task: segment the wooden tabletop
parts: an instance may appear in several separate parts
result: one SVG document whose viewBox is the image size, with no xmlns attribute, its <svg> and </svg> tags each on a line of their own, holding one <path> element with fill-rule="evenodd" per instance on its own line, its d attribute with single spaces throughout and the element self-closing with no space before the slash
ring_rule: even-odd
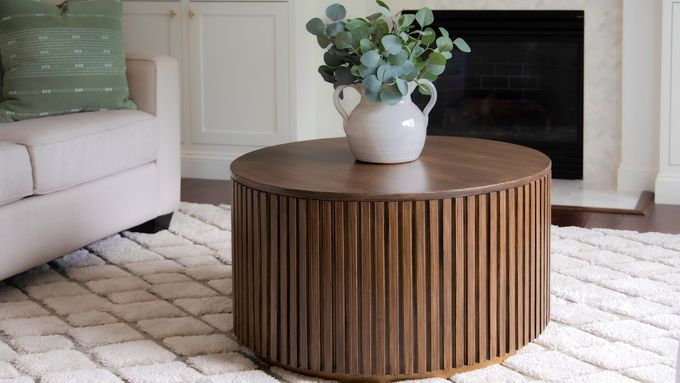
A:
<svg viewBox="0 0 680 383">
<path fill-rule="evenodd" d="M 408 163 L 391 165 L 360 163 L 351 155 L 346 138 L 337 138 L 295 142 L 262 149 L 248 153 L 233 161 L 231 166 L 232 178 L 241 184 L 263 191 L 283 195 L 314 199 L 370 201 L 426 200 L 472 195 L 505 189 L 528 183 L 550 172 L 551 161 L 545 154 L 532 149 L 502 142 L 469 138 L 434 136 L 428 136 L 424 151 L 418 160 Z"/>
</svg>

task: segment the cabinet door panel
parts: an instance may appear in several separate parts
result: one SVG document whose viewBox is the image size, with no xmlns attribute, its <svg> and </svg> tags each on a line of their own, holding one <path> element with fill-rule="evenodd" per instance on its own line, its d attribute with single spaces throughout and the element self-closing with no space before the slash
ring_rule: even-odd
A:
<svg viewBox="0 0 680 383">
<path fill-rule="evenodd" d="M 680 2 L 672 2 L 672 17 L 671 54 L 671 79 L 670 114 L 670 138 L 669 136 L 670 150 L 669 157 L 670 165 L 676 166 L 680 166 L 680 150 L 676 149 L 680 147 Z"/>
<path fill-rule="evenodd" d="M 257 145 L 264 146 L 287 142 L 289 138 L 288 28 L 287 3 L 260 3 L 232 2 L 228 3 L 192 3 L 188 6 L 193 14 L 189 21 L 189 57 L 191 77 L 191 94 L 192 116 L 191 139 L 194 144 L 243 145 Z"/>
<path fill-rule="evenodd" d="M 154 53 L 172 56 L 179 60 L 181 47 L 181 29 L 178 4 L 153 2 L 125 2 L 123 6 L 123 33 L 125 50 L 129 53 Z"/>
</svg>

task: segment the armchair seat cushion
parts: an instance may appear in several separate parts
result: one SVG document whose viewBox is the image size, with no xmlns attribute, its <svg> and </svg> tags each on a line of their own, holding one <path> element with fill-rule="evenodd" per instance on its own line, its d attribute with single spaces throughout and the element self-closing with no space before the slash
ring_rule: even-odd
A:
<svg viewBox="0 0 680 383">
<path fill-rule="evenodd" d="M 156 116 L 140 111 L 132 110 L 109 111 L 81 113 L 0 124 L 0 141 L 24 145 L 28 151 L 32 166 L 34 194 L 46 194 L 98 179 L 157 160 L 159 134 Z"/>
<path fill-rule="evenodd" d="M 0 142 L 0 206 L 7 204 L 33 194 L 33 184 L 30 159 L 26 147 L 19 145 L 4 142 Z"/>
</svg>

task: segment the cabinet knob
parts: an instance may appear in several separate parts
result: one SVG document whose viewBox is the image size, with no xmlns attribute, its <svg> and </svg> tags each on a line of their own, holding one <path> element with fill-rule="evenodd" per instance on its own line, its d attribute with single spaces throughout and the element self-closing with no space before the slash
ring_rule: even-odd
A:
<svg viewBox="0 0 680 383">
<path fill-rule="evenodd" d="M 174 18 L 177 14 L 175 10 L 170 10 L 169 12 L 169 16 L 170 18 Z"/>
<path fill-rule="evenodd" d="M 189 9 L 188 14 L 189 18 L 193 18 L 196 15 L 194 11 L 190 10 Z"/>
</svg>

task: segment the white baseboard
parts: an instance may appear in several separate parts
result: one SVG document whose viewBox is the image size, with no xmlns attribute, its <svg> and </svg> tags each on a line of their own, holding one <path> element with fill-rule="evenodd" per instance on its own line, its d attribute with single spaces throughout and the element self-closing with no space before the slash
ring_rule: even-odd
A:
<svg viewBox="0 0 680 383">
<path fill-rule="evenodd" d="M 191 153 L 182 153 L 181 171 L 183 178 L 214 179 L 217 180 L 229 180 L 231 177 L 230 166 L 232 161 L 236 159 L 239 155 L 226 155 L 218 154 L 218 155 Z"/>
<path fill-rule="evenodd" d="M 655 202 L 658 204 L 665 204 L 680 205 L 680 175 L 672 174 L 673 175 L 663 174 L 659 174 L 656 179 Z"/>
<path fill-rule="evenodd" d="M 658 169 L 654 169 L 637 167 L 633 167 L 622 164 L 618 167 L 617 182 L 617 189 L 619 192 L 636 193 L 640 193 L 644 191 L 654 191 L 656 178 L 658 173 Z"/>
</svg>

